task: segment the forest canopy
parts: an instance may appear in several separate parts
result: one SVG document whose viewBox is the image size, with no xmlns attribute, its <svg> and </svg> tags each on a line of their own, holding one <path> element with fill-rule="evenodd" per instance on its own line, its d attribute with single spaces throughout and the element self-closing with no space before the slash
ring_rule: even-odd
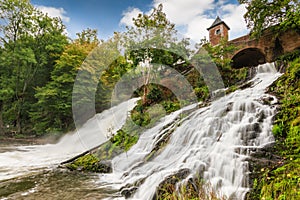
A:
<svg viewBox="0 0 300 200">
<path fill-rule="evenodd" d="M 247 23 L 248 28 L 251 29 L 252 34 L 257 37 L 261 35 L 263 30 L 273 26 L 274 30 L 279 32 L 288 30 L 289 29 L 295 29 L 300 31 L 300 4 L 299 0 L 239 0 L 239 2 L 246 5 L 247 12 L 244 16 Z"/>
</svg>

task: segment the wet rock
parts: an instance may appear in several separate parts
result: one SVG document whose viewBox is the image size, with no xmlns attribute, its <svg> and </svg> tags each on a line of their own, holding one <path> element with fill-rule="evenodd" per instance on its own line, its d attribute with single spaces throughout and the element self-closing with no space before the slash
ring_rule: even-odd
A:
<svg viewBox="0 0 300 200">
<path fill-rule="evenodd" d="M 250 131 L 248 132 L 247 133 L 247 140 L 252 140 L 256 138 L 257 137 L 257 133 L 259 132 L 255 131 Z"/>
<path fill-rule="evenodd" d="M 138 188 L 139 187 L 133 187 L 129 188 L 125 188 L 122 190 L 121 191 L 121 195 L 125 197 L 126 198 L 130 198 Z"/>
<path fill-rule="evenodd" d="M 227 104 L 226 110 L 227 114 L 230 110 L 231 112 L 233 107 L 233 102 L 231 102 Z"/>
<path fill-rule="evenodd" d="M 61 168 L 66 168 L 72 171 L 93 172 L 100 173 L 111 173 L 112 171 L 112 165 L 111 161 L 102 161 L 94 162 L 90 160 L 75 160 L 74 162 L 65 164 L 64 165 L 60 165 Z M 90 156 L 89 154 L 88 156 Z"/>
<path fill-rule="evenodd" d="M 176 174 L 172 175 L 171 175 L 165 179 L 166 180 L 161 183 L 162 184 L 176 184 L 178 181 L 179 180 L 186 178 L 190 173 L 190 170 L 188 169 L 183 169 L 179 170 Z"/>
<path fill-rule="evenodd" d="M 99 161 L 97 164 L 98 168 L 98 172 L 101 173 L 112 173 L 112 164 L 110 160 L 108 161 Z"/>
<path fill-rule="evenodd" d="M 258 123 L 259 122 L 263 122 L 263 121 L 266 117 L 264 112 L 262 111 L 260 112 L 256 115 Z"/>
<path fill-rule="evenodd" d="M 252 149 L 250 155 L 251 156 L 245 160 L 248 161 L 249 165 L 248 164 L 250 172 L 249 177 L 249 183 L 251 188 L 253 185 L 253 180 L 254 180 L 259 177 L 264 172 L 260 169 L 267 168 L 271 168 L 278 167 L 283 160 L 283 158 L 277 155 L 276 154 L 276 148 L 274 145 L 274 143 L 270 143 L 262 148 Z"/>
<path fill-rule="evenodd" d="M 160 199 L 157 197 L 161 197 L 166 192 L 170 192 L 170 191 L 175 189 L 175 185 L 181 180 L 185 178 L 190 174 L 190 170 L 188 169 L 181 169 L 175 174 L 169 176 L 162 182 L 159 185 L 155 195 L 154 194 L 153 200 Z"/>
<path fill-rule="evenodd" d="M 129 198 L 132 197 L 132 196 L 141 184 L 143 184 L 146 178 L 143 178 L 139 180 L 132 184 L 127 184 L 120 189 L 120 191 L 121 195 L 125 197 L 125 198 Z"/>
<path fill-rule="evenodd" d="M 237 196 L 235 195 L 237 194 L 233 194 L 229 196 L 228 200 L 238 200 Z"/>
<path fill-rule="evenodd" d="M 259 123 L 253 123 L 251 126 L 251 130 L 249 130 L 255 132 L 253 133 L 258 133 L 262 131 Z"/>
<path fill-rule="evenodd" d="M 242 89 L 242 90 L 250 87 L 255 83 L 253 81 L 249 81 L 249 82 L 244 83 L 238 88 L 241 89 Z"/>
<path fill-rule="evenodd" d="M 264 105 L 269 105 L 270 106 L 276 103 L 277 103 L 277 101 L 274 97 L 269 95 L 264 95 L 266 96 L 261 97 L 258 101 Z"/>
</svg>

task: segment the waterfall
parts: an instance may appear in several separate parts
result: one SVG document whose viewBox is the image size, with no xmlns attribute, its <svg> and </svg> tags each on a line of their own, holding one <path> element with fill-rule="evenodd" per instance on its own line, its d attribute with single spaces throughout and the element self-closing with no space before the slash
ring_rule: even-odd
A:
<svg viewBox="0 0 300 200">
<path fill-rule="evenodd" d="M 187 170 L 191 173 L 187 178 L 196 175 L 201 175 L 205 180 L 209 181 L 214 188 L 224 195 L 232 199 L 243 199 L 246 193 L 249 189 L 247 173 L 249 173 L 246 159 L 249 155 L 251 149 L 259 148 L 274 141 L 271 130 L 272 126 L 272 118 L 275 113 L 275 108 L 276 98 L 265 93 L 265 89 L 281 75 L 276 72 L 274 64 L 267 63 L 263 65 L 258 66 L 256 76 L 251 80 L 252 86 L 243 90 L 238 90 L 215 101 L 209 106 L 201 108 L 191 112 L 187 117 L 181 119 L 181 112 L 191 109 L 193 106 L 187 107 L 175 112 L 164 118 L 154 127 L 142 133 L 137 144 L 132 147 L 129 151 L 118 156 L 112 160 L 113 166 L 113 173 L 100 175 L 99 181 L 103 187 L 119 190 L 124 189 L 133 189 L 132 199 L 147 200 L 151 200 L 155 194 L 156 190 L 159 185 L 165 178 L 175 174 L 181 170 Z M 159 141 L 166 134 L 171 134 L 167 144 L 149 160 L 149 156 Z M 114 199 L 123 198 L 120 194 L 119 197 L 111 197 Z"/>
<path fill-rule="evenodd" d="M 167 178 L 181 171 L 187 174 L 181 182 L 186 182 L 190 177 L 199 176 L 209 182 L 219 195 L 224 195 L 231 199 L 244 199 L 245 195 L 249 190 L 248 179 L 249 172 L 247 159 L 251 151 L 273 142 L 272 127 L 272 119 L 275 113 L 277 101 L 275 97 L 265 93 L 266 88 L 282 74 L 276 72 L 274 64 L 268 63 L 257 67 L 255 77 L 249 83 L 250 87 L 242 90 L 238 90 L 214 101 L 208 106 L 196 109 L 196 105 L 187 106 L 164 117 L 153 127 L 141 133 L 139 140 L 128 152 L 116 156 L 112 161 L 113 173 L 109 174 L 100 174 L 95 184 L 99 187 L 100 191 L 109 191 L 110 199 L 124 199 L 121 193 L 128 191 L 131 199 L 146 200 L 153 199 L 158 186 Z M 74 133 L 66 135 L 56 144 L 25 146 L 14 147 L 10 150 L 0 151 L 0 181 L 37 172 L 41 170 L 55 168 L 59 163 L 108 140 L 109 128 L 113 133 L 124 124 L 129 111 L 136 105 L 137 99 L 132 99 L 115 107 L 96 115 Z"/>
<path fill-rule="evenodd" d="M 87 150 L 101 144 L 108 140 L 109 129 L 114 132 L 122 127 L 126 120 L 129 111 L 133 109 L 137 102 L 138 98 L 134 98 L 120 104 L 96 115 L 85 123 L 81 128 L 74 132 L 66 135 L 56 144 L 37 145 L 25 146 L 19 146 L 15 147 L 10 150 L 0 153 L 0 181 L 24 175 L 29 173 L 36 172 L 40 170 L 55 167 L 62 162 Z"/>
</svg>

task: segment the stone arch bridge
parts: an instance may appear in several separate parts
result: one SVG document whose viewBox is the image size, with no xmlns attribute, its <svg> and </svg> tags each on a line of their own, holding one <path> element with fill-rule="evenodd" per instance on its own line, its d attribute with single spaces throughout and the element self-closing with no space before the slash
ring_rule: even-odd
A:
<svg viewBox="0 0 300 200">
<path fill-rule="evenodd" d="M 269 31 L 265 31 L 265 33 L 258 39 L 254 39 L 249 36 L 251 35 L 246 35 L 229 41 L 229 44 L 233 45 L 237 47 L 237 49 L 231 56 L 232 62 L 232 67 L 237 68 L 248 66 L 257 66 L 258 64 L 262 64 L 268 62 L 273 62 L 279 56 L 285 53 L 291 52 L 295 50 L 300 48 L 300 33 L 293 30 L 289 30 L 282 33 L 277 36 L 275 36 L 274 32 Z"/>
</svg>

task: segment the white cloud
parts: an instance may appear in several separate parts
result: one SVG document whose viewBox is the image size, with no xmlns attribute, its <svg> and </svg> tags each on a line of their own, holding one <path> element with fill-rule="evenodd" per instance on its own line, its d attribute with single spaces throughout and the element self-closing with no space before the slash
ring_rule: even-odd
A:
<svg viewBox="0 0 300 200">
<path fill-rule="evenodd" d="M 123 13 L 123 16 L 120 22 L 120 25 L 133 26 L 133 21 L 132 19 L 137 17 L 141 12 L 142 14 L 142 11 L 140 9 L 136 8 L 129 8 L 128 10 Z"/>
<path fill-rule="evenodd" d="M 48 14 L 51 17 L 57 17 L 61 18 L 61 20 L 65 22 L 69 22 L 71 18 L 66 15 L 67 13 L 63 8 L 59 8 L 43 6 L 38 5 L 35 7 L 44 13 Z"/>
<path fill-rule="evenodd" d="M 176 24 L 177 25 L 185 25 L 191 22 L 196 17 L 203 14 L 206 11 L 213 9 L 213 4 L 214 0 L 162 0 L 154 0 L 153 4 L 155 7 L 159 4 L 163 4 L 163 10 L 166 14 L 168 18 L 172 22 Z"/>
<path fill-rule="evenodd" d="M 208 33 L 207 28 L 212 24 L 215 19 L 216 15 L 220 15 L 221 19 L 230 27 L 229 35 L 229 39 L 233 39 L 244 35 L 248 33 L 248 30 L 247 30 L 245 21 L 243 17 L 246 11 L 246 9 L 244 5 L 229 4 L 225 4 L 224 0 L 222 3 L 220 2 L 217 4 L 214 10 L 218 10 L 216 13 L 210 12 L 212 14 L 208 15 L 203 15 L 195 17 L 190 21 L 186 24 L 187 28 L 187 32 L 184 34 L 188 37 L 189 37 L 197 42 L 205 37 L 208 39 Z M 215 17 L 213 18 L 209 17 L 211 16 Z"/>
<path fill-rule="evenodd" d="M 231 28 L 230 33 L 230 38 L 232 38 L 232 39 L 243 35 L 249 32 L 246 27 L 246 23 L 244 17 L 243 19 L 243 15 L 247 12 L 246 11 L 245 5 L 241 5 L 227 4 L 222 7 L 222 11 L 224 12 L 223 19 L 224 22 Z"/>
<path fill-rule="evenodd" d="M 187 37 L 198 43 L 201 39 L 205 38 L 208 39 L 208 33 L 207 28 L 213 23 L 214 19 L 211 19 L 204 16 L 200 16 L 196 17 L 187 24 L 187 30 L 185 34 Z"/>
<path fill-rule="evenodd" d="M 210 0 L 153 0 L 153 6 L 156 7 L 161 3 L 163 4 L 163 10 L 166 14 L 168 19 L 178 27 L 180 27 L 179 31 L 187 37 L 191 38 L 193 41 L 198 42 L 205 37 L 208 39 L 208 33 L 207 28 L 212 24 L 215 19 L 218 14 L 224 22 L 230 27 L 229 39 L 233 39 L 240 36 L 247 34 L 248 32 L 245 21 L 243 16 L 246 11 L 246 9 L 244 5 L 228 3 L 231 1 L 225 0 L 217 0 L 219 1 Z M 137 16 L 142 11 L 137 8 L 131 8 L 124 13 L 120 24 L 132 25 L 132 18 Z M 145 12 L 148 13 L 152 10 Z"/>
</svg>

